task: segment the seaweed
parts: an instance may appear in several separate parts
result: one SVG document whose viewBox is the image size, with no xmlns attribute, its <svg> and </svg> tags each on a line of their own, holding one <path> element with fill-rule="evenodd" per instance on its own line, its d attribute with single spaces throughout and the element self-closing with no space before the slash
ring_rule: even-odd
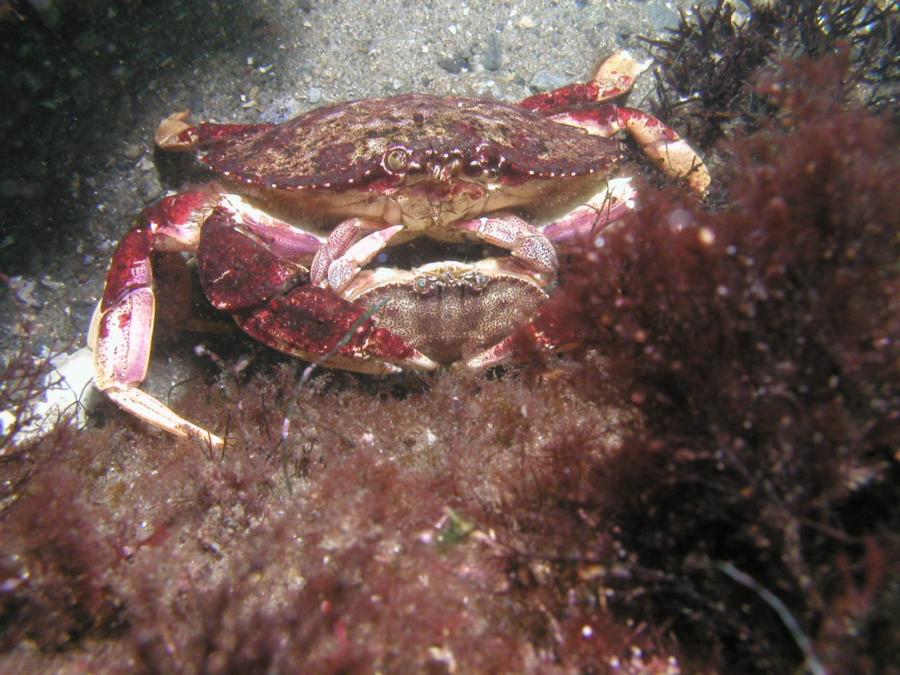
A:
<svg viewBox="0 0 900 675">
<path fill-rule="evenodd" d="M 657 61 L 663 66 L 657 73 L 658 115 L 684 130 L 687 137 L 702 149 L 709 149 L 719 139 L 732 135 L 736 128 L 754 130 L 764 123 L 773 110 L 755 93 L 752 82 L 756 72 L 764 68 L 772 68 L 779 59 L 804 56 L 825 56 L 840 48 L 849 49 L 853 65 L 844 73 L 833 73 L 851 83 L 861 102 L 873 112 L 896 116 L 900 73 L 899 14 L 894 4 L 862 0 L 802 0 L 798 2 L 743 2 L 743 10 L 738 10 L 735 3 L 718 0 L 712 8 L 695 7 L 690 17 L 683 16 L 679 25 L 667 39 L 645 39 Z"/>
<path fill-rule="evenodd" d="M 607 357 L 603 368 L 628 389 L 628 399 L 646 423 L 609 456 L 572 463 L 582 444 L 553 449 L 564 459 L 532 470 L 542 477 L 534 486 L 543 507 L 528 554 L 558 561 L 562 545 L 573 562 L 561 565 L 558 579 L 594 577 L 593 583 L 572 585 L 567 592 L 602 601 L 633 621 L 666 626 L 684 650 L 722 668 L 753 672 L 788 671 L 804 661 L 808 669 L 845 672 L 889 664 L 891 648 L 868 652 L 896 603 L 896 580 L 886 572 L 897 564 L 896 411 L 900 402 L 897 297 L 898 222 L 891 206 L 900 173 L 892 124 L 842 101 L 848 64 L 846 51 L 826 58 L 783 63 L 780 72 L 760 76 L 755 91 L 778 111 L 764 129 L 735 143 L 726 208 L 714 214 L 670 192 L 651 195 L 621 229 L 601 234 L 585 251 L 573 253 L 565 290 L 553 300 L 579 323 L 589 346 Z M 527 512 L 536 496 L 510 505 L 513 512 Z M 600 376 L 585 374 L 586 387 L 601 382 Z M 565 466 L 578 466 L 574 483 Z"/>
</svg>

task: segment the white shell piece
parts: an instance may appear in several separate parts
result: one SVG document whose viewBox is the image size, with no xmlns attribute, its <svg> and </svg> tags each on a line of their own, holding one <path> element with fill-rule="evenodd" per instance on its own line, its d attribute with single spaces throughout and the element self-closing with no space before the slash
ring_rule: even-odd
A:
<svg viewBox="0 0 900 675">
<path fill-rule="evenodd" d="M 92 384 L 93 374 L 93 362 L 91 349 L 85 347 L 72 353 L 60 356 L 52 360 L 53 369 L 48 375 L 45 382 L 48 386 L 43 397 L 30 405 L 30 422 L 11 439 L 11 444 L 0 448 L 0 456 L 8 454 L 15 445 L 36 439 L 48 433 L 62 416 L 73 415 L 79 427 L 85 423 L 85 413 L 101 399 Z M 1 411 L 0 416 L 0 428 L 6 429 L 16 421 L 12 411 Z"/>
</svg>

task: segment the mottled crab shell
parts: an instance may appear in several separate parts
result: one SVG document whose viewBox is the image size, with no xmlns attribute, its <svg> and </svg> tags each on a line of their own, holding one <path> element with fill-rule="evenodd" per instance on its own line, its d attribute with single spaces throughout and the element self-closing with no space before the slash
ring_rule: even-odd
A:
<svg viewBox="0 0 900 675">
<path fill-rule="evenodd" d="M 619 142 L 588 134 L 580 128 L 561 124 L 514 105 L 482 99 L 411 94 L 388 98 L 359 100 L 316 109 L 280 125 L 249 126 L 205 143 L 203 161 L 220 173 L 249 184 L 281 189 L 321 188 L 344 189 L 391 175 L 402 175 L 431 170 L 432 165 L 458 158 L 463 168 L 478 174 L 482 169 L 501 171 L 505 175 L 542 178 L 585 175 L 605 171 L 622 157 Z"/>
</svg>

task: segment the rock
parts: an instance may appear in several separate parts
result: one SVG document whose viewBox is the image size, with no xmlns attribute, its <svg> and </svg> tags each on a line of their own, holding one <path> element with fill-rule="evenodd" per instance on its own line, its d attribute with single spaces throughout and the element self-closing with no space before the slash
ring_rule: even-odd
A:
<svg viewBox="0 0 900 675">
<path fill-rule="evenodd" d="M 529 86 L 538 91 L 549 91 L 564 86 L 570 82 L 570 78 L 564 74 L 546 69 L 543 69 L 536 72 L 529 81 Z"/>
<path fill-rule="evenodd" d="M 485 69 L 489 71 L 495 71 L 499 70 L 502 64 L 502 45 L 498 33 L 491 33 L 488 37 L 485 54 L 482 62 Z"/>
<path fill-rule="evenodd" d="M 438 66 L 444 70 L 452 74 L 458 74 L 464 70 L 470 70 L 470 64 L 469 57 L 461 53 L 457 53 L 452 57 L 447 57 L 439 58 L 437 62 Z"/>
<path fill-rule="evenodd" d="M 29 307 L 36 309 L 40 309 L 44 303 L 35 294 L 38 285 L 32 280 L 19 276 L 13 276 L 8 278 L 8 285 L 13 292 L 17 301 Z"/>
<path fill-rule="evenodd" d="M 648 5 L 647 9 L 648 13 L 648 18 L 655 31 L 662 32 L 668 29 L 674 29 L 678 26 L 680 19 L 679 15 L 674 11 L 661 2 L 655 2 Z"/>
</svg>

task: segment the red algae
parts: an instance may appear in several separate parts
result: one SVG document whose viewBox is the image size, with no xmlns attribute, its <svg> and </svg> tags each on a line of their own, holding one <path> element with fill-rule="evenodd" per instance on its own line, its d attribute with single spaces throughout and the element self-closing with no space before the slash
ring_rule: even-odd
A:
<svg viewBox="0 0 900 675">
<path fill-rule="evenodd" d="M 895 130 L 885 121 L 841 101 L 847 59 L 840 55 L 814 62 L 784 64 L 781 74 L 761 77 L 757 91 L 779 109 L 777 117 L 761 131 L 736 143 L 727 208 L 713 214 L 665 192 L 649 198 L 623 228 L 603 235 L 603 247 L 572 256 L 573 274 L 556 302 L 571 309 L 592 347 L 608 355 L 607 369 L 629 388 L 629 401 L 642 412 L 647 427 L 592 470 L 582 525 L 600 523 L 594 536 L 607 551 L 592 544 L 576 554 L 599 568 L 597 588 L 605 589 L 607 603 L 654 626 L 664 617 L 683 648 L 692 653 L 713 635 L 721 666 L 756 672 L 789 669 L 795 659 L 841 673 L 888 657 L 863 654 L 865 639 L 875 639 L 894 602 L 884 572 L 885 556 L 895 556 L 896 502 L 890 481 L 896 469 L 897 356 L 897 218 L 891 206 L 899 177 Z M 865 585 L 886 584 L 884 602 L 834 581 L 836 566 L 855 566 Z M 841 636 L 841 650 L 831 649 L 833 636 L 815 636 L 823 621 L 833 628 L 836 611 L 866 637 Z M 572 490 L 567 480 L 550 471 L 542 488 L 559 501 Z M 848 610 L 846 594 L 870 601 Z M 568 531 L 573 532 L 581 517 L 570 511 Z"/>
</svg>

